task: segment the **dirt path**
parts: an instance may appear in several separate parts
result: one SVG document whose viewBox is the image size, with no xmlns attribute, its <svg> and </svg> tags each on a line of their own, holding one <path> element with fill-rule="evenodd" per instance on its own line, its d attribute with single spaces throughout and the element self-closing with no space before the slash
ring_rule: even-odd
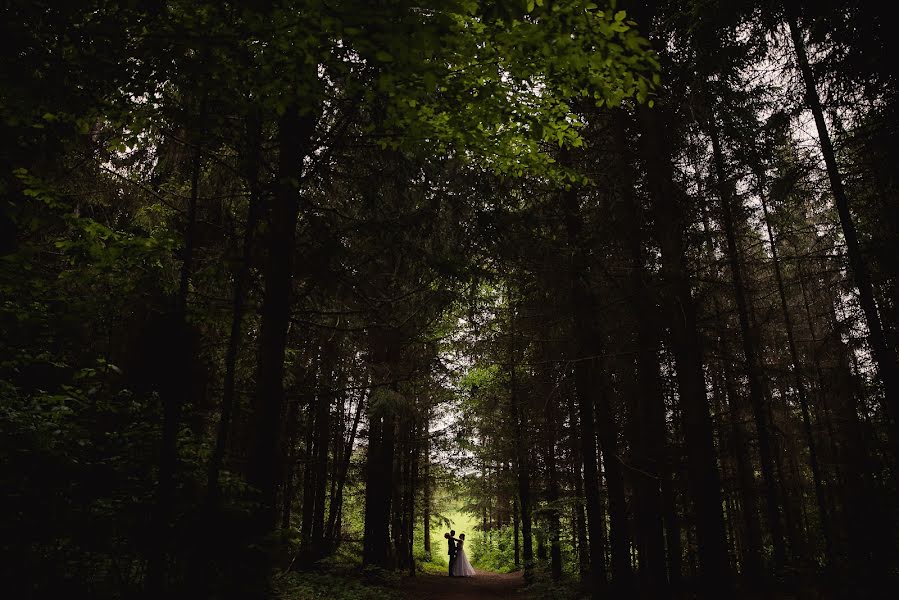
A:
<svg viewBox="0 0 899 600">
<path fill-rule="evenodd" d="M 521 590 L 524 584 L 521 573 L 500 574 L 478 570 L 475 577 L 467 578 L 432 575 L 419 575 L 406 581 L 402 588 L 408 600 L 526 600 L 527 596 Z"/>
</svg>

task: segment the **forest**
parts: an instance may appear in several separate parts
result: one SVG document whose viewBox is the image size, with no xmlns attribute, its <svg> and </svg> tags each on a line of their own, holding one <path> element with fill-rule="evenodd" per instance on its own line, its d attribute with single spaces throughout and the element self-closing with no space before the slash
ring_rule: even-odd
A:
<svg viewBox="0 0 899 600">
<path fill-rule="evenodd" d="M 899 44 L 888 4 L 855 0 L 115 0 L 9 1 L 0 6 L 5 51 L 0 62 L 0 569 L 6 598 L 387 600 L 514 599 L 890 598 L 899 578 Z M 446 531 L 463 532 L 476 577 L 448 578 Z"/>
</svg>

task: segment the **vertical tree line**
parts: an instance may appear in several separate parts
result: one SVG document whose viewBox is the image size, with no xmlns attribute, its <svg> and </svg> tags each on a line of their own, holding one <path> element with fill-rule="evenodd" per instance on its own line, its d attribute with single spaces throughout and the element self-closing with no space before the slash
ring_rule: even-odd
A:
<svg viewBox="0 0 899 600">
<path fill-rule="evenodd" d="M 885 13 L 858 2 L 523 2 L 270 2 L 242 8 L 225 2 L 154 1 L 57 7 L 16 1 L 3 8 L 4 32 L 16 50 L 2 63 L 0 181 L 0 424 L 4 490 L 4 571 L 21 597 L 75 592 L 105 598 L 186 594 L 262 598 L 275 594 L 284 572 L 312 570 L 350 552 L 369 574 L 393 569 L 415 575 L 434 553 L 430 533 L 440 522 L 441 477 L 460 476 L 480 533 L 473 557 L 501 556 L 529 582 L 576 583 L 592 597 L 654 597 L 690 591 L 709 597 L 798 585 L 799 580 L 836 581 L 861 595 L 887 580 L 897 567 L 896 473 L 899 468 L 899 300 L 896 72 L 883 58 L 896 48 Z"/>
</svg>

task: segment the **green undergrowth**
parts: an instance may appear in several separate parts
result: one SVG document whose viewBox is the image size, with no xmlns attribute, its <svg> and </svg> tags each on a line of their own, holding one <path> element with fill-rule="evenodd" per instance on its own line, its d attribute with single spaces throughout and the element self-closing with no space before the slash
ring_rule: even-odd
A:
<svg viewBox="0 0 899 600">
<path fill-rule="evenodd" d="M 565 571 L 560 581 L 552 581 L 549 566 L 546 562 L 538 560 L 535 565 L 533 583 L 526 587 L 528 597 L 533 600 L 580 600 L 590 597 L 589 592 L 585 590 L 578 580 L 577 576 L 572 573 Z"/>
<path fill-rule="evenodd" d="M 399 600 L 404 597 L 394 586 L 398 586 L 399 578 L 393 583 L 389 583 L 380 573 L 372 577 L 368 574 L 357 570 L 348 570 L 344 572 L 318 573 L 305 573 L 289 572 L 278 583 L 278 597 L 287 600 Z"/>
<path fill-rule="evenodd" d="M 363 568 L 361 558 L 362 552 L 361 543 L 346 541 L 331 555 L 315 563 L 311 569 L 302 571 L 296 570 L 282 571 L 274 577 L 277 597 L 286 600 L 398 600 L 403 597 L 399 590 L 402 578 L 399 573 L 378 568 Z"/>
<path fill-rule="evenodd" d="M 548 580 L 539 580 L 526 588 L 529 597 L 535 600 L 578 600 L 589 598 L 589 594 L 579 589 L 578 585 L 573 582 L 552 582 Z"/>
</svg>

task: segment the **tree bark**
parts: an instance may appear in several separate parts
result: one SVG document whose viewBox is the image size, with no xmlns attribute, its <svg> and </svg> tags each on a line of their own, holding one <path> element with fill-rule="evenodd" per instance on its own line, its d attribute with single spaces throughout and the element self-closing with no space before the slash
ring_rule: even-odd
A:
<svg viewBox="0 0 899 600">
<path fill-rule="evenodd" d="M 395 444 L 395 416 L 391 413 L 378 415 L 370 414 L 369 441 L 366 481 L 366 491 L 365 530 L 363 564 L 388 568 L 390 555 L 391 491 L 393 487 L 393 468 Z"/>
<path fill-rule="evenodd" d="M 303 159 L 308 154 L 316 122 L 312 113 L 300 115 L 295 107 L 290 107 L 278 123 L 278 181 L 270 212 L 267 262 L 264 269 L 264 298 L 261 310 L 256 402 L 254 408 L 254 432 L 248 466 L 248 481 L 259 493 L 261 507 L 258 513 L 258 531 L 264 534 L 274 529 L 276 522 L 276 498 L 282 470 L 280 426 L 284 409 L 284 391 L 283 386 L 284 360 L 290 315 L 296 228 L 300 205 L 300 194 L 295 183 L 302 172 Z"/>
<path fill-rule="evenodd" d="M 626 284 L 636 330 L 636 362 L 629 365 L 635 386 L 631 421 L 632 453 L 634 464 L 635 491 L 634 495 L 636 539 L 639 550 L 639 573 L 649 595 L 656 594 L 667 582 L 661 480 L 665 475 L 666 435 L 665 410 L 658 353 L 660 344 L 658 314 L 654 292 L 645 281 L 645 239 L 640 201 L 635 193 L 635 177 L 633 171 L 633 160 L 622 111 L 615 111 L 612 122 L 612 129 L 617 158 L 616 170 L 619 174 L 621 200 L 619 209 L 621 230 L 626 237 L 623 241 L 629 275 Z"/>
<path fill-rule="evenodd" d="M 578 432 L 579 426 L 574 394 L 568 393 L 568 405 L 570 429 L 569 433 L 572 477 L 574 484 L 574 517 L 580 580 L 585 583 L 589 580 L 590 564 L 589 546 L 587 537 L 585 508 L 583 500 L 584 494 L 584 489 L 582 477 L 583 462 L 581 457 L 580 442 Z"/>
<path fill-rule="evenodd" d="M 547 396 L 543 398 L 544 408 L 545 434 L 544 439 L 544 452 L 548 478 L 547 497 L 548 504 L 547 515 L 550 543 L 551 577 L 553 581 L 559 581 L 562 576 L 562 562 L 560 540 L 561 527 L 560 520 L 560 512 L 557 505 L 559 498 L 559 487 L 556 457 L 557 420 L 556 411 L 557 404 L 552 397 L 553 388 L 551 374 L 546 366 L 546 361 L 540 369 L 540 379 L 541 389 Z"/>
<path fill-rule="evenodd" d="M 410 578 L 416 576 L 416 565 L 414 557 L 415 504 L 417 484 L 419 476 L 419 459 L 420 455 L 419 440 L 420 435 L 416 423 L 412 428 L 410 477 L 408 487 L 407 514 L 407 558 Z"/>
<path fill-rule="evenodd" d="M 307 392 L 305 427 L 303 463 L 303 481 L 302 510 L 300 536 L 300 543 L 303 550 L 308 556 L 308 551 L 312 546 L 312 532 L 315 504 L 315 481 L 316 477 L 315 460 L 315 426 L 316 404 L 318 400 L 315 389 Z M 316 359 L 314 366 L 316 378 L 320 378 L 320 362 Z"/>
<path fill-rule="evenodd" d="M 431 560 L 431 533 L 430 529 L 431 507 L 430 463 L 430 434 L 429 430 L 431 419 L 431 412 L 429 408 L 425 421 L 423 429 L 424 443 L 423 464 L 424 462 L 424 475 L 422 483 L 423 487 L 423 505 L 422 509 L 423 529 L 423 539 L 425 556 L 426 560 Z"/>
<path fill-rule="evenodd" d="M 360 396 L 356 407 L 351 428 L 342 455 L 342 460 L 335 477 L 337 481 L 334 501 L 329 508 L 329 512 L 326 538 L 336 546 L 340 533 L 337 523 L 337 517 L 343 505 L 343 497 L 345 485 L 352 457 L 352 452 L 366 398 L 364 391 Z"/>
<path fill-rule="evenodd" d="M 514 558 L 514 562 L 516 569 L 520 568 L 521 564 L 520 533 L 518 503 L 517 494 L 513 499 L 513 536 Z"/>
<path fill-rule="evenodd" d="M 241 260 L 234 274 L 234 283 L 232 293 L 232 316 L 225 360 L 225 372 L 219 422 L 214 450 L 210 461 L 207 484 L 207 502 L 210 507 L 216 508 L 220 501 L 221 493 L 219 482 L 220 474 L 226 455 L 229 439 L 233 414 L 236 388 L 236 362 L 239 354 L 249 281 L 254 239 L 259 219 L 261 206 L 261 194 L 259 178 L 259 172 L 261 161 L 261 123 L 257 114 L 253 111 L 247 119 L 247 153 L 245 171 L 248 188 L 248 207 L 242 245 L 242 253 Z"/>
<path fill-rule="evenodd" d="M 331 421 L 330 414 L 334 398 L 336 355 L 337 350 L 334 340 L 325 340 L 321 347 L 321 373 L 316 393 L 315 416 L 314 468 L 315 472 L 314 503 L 311 533 L 312 547 L 316 558 L 321 555 L 325 548 L 325 512 L 326 504 Z"/>
<path fill-rule="evenodd" d="M 597 403 L 598 383 L 596 375 L 601 367 L 599 363 L 596 335 L 591 319 L 592 309 L 586 278 L 586 266 L 580 248 L 583 226 L 577 203 L 577 193 L 572 187 L 563 197 L 569 248 L 572 255 L 570 266 L 572 321 L 575 348 L 574 357 L 575 385 L 580 425 L 581 453 L 583 459 L 588 541 L 590 548 L 591 586 L 597 598 L 606 585 L 606 563 L 603 530 L 604 526 L 599 491 L 600 487 L 596 438 L 596 419 L 594 407 Z"/>
<path fill-rule="evenodd" d="M 721 203 L 721 216 L 727 244 L 727 251 L 735 300 L 737 308 L 741 333 L 742 347 L 747 367 L 750 400 L 756 428 L 761 470 L 766 489 L 766 501 L 768 522 L 771 534 L 775 567 L 778 572 L 783 569 L 786 559 L 780 497 L 775 468 L 775 458 L 770 434 L 771 427 L 761 369 L 757 330 L 751 326 L 741 263 L 736 240 L 731 191 L 726 174 L 723 155 L 716 124 L 712 122 L 709 127 L 719 199 Z"/>
<path fill-rule="evenodd" d="M 817 88 L 817 84 L 808 58 L 802 32 L 799 27 L 794 0 L 784 0 L 787 20 L 798 63 L 806 88 L 806 101 L 814 116 L 821 150 L 824 158 L 831 187 L 840 220 L 852 274 L 859 296 L 859 300 L 869 331 L 869 339 L 874 359 L 883 383 L 883 407 L 888 423 L 894 478 L 899 468 L 899 364 L 895 351 L 887 342 L 875 298 L 871 277 L 860 245 L 856 228 L 849 206 L 849 202 L 837 164 L 833 147 Z"/>
<path fill-rule="evenodd" d="M 804 431 L 809 452 L 809 463 L 811 468 L 819 514 L 820 527 L 825 549 L 826 568 L 830 568 L 833 562 L 833 552 L 829 513 L 815 438 L 812 427 L 807 390 L 802 374 L 802 370 L 795 339 L 793 320 L 789 309 L 777 247 L 768 207 L 764 173 L 761 167 L 757 167 L 756 180 L 771 253 L 773 270 L 786 332 L 791 363 L 791 370 L 802 417 Z"/>
<path fill-rule="evenodd" d="M 182 419 L 182 408 L 189 399 L 191 387 L 190 356 L 188 348 L 190 336 L 187 315 L 189 296 L 189 284 L 193 269 L 196 221 L 199 193 L 199 183 L 202 160 L 199 132 L 197 136 L 190 168 L 190 192 L 184 235 L 184 244 L 178 291 L 175 298 L 171 325 L 173 338 L 171 342 L 176 351 L 171 358 L 172 368 L 167 375 L 170 382 L 162 386 L 160 394 L 163 406 L 162 436 L 160 447 L 158 478 L 154 511 L 155 535 L 154 546 L 151 550 L 147 568 L 147 587 L 153 596 L 164 596 L 168 578 L 167 557 L 171 541 L 175 502 L 176 476 L 178 468 L 178 436 Z M 202 124 L 206 118 L 206 99 L 204 95 L 199 107 L 199 120 Z"/>
<path fill-rule="evenodd" d="M 618 446 L 618 435 L 611 399 L 614 392 L 604 361 L 595 361 L 600 370 L 597 375 L 600 384 L 597 396 L 596 417 L 609 500 L 610 542 L 611 554 L 612 580 L 616 594 L 627 595 L 632 581 L 627 503 L 625 497 L 624 480 Z"/>
<path fill-rule="evenodd" d="M 647 185 L 654 211 L 656 232 L 661 251 L 662 272 L 670 321 L 671 349 L 676 363 L 677 379 L 687 454 L 688 481 L 692 492 L 702 577 L 710 593 L 716 588 L 729 587 L 731 579 L 722 506 L 721 483 L 717 467 L 713 430 L 705 384 L 695 308 L 686 261 L 683 235 L 685 227 L 681 193 L 674 183 L 673 166 L 659 113 L 663 108 L 638 108 L 643 136 L 642 150 L 646 164 Z"/>
<path fill-rule="evenodd" d="M 511 410 L 514 416 L 516 464 L 517 471 L 518 499 L 520 504 L 521 522 L 521 531 L 523 546 L 524 578 L 526 582 L 531 583 L 534 577 L 534 562 L 532 540 L 532 527 L 530 478 L 528 449 L 529 445 L 525 433 L 528 429 L 528 422 L 527 412 L 517 387 L 515 335 L 515 306 L 510 294 L 508 310 L 510 322 L 509 345 L 509 377 Z"/>
</svg>

